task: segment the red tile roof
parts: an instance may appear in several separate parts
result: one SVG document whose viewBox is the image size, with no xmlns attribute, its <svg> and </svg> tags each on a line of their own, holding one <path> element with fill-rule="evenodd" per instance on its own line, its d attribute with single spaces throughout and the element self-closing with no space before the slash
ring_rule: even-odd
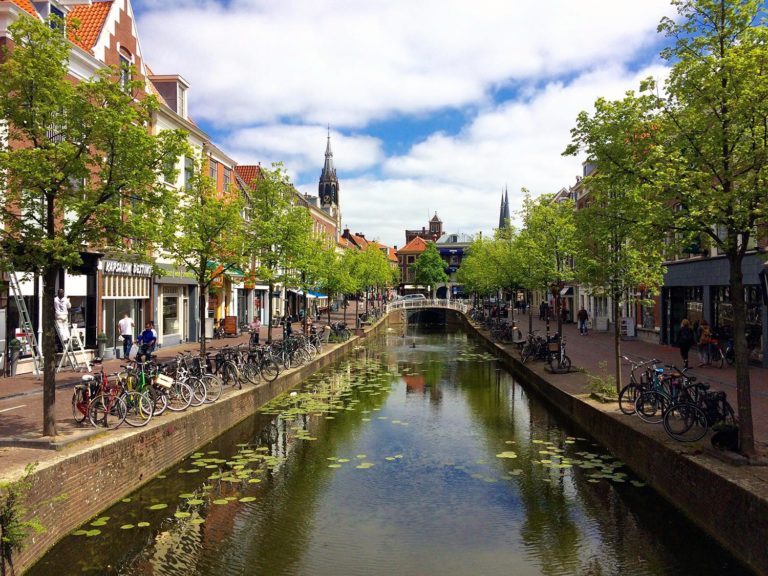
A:
<svg viewBox="0 0 768 576">
<path fill-rule="evenodd" d="M 39 18 L 39 16 L 37 12 L 34 8 L 30 0 L 11 0 L 11 2 L 17 6 L 30 14 Z"/>
<path fill-rule="evenodd" d="M 427 244 L 425 240 L 417 236 L 410 241 L 407 245 L 400 249 L 397 253 L 400 254 L 419 254 L 423 252 L 427 248 Z"/>
<path fill-rule="evenodd" d="M 248 186 L 252 186 L 258 179 L 260 175 L 261 169 L 260 165 L 236 165 L 235 170 L 238 175 Z"/>
<path fill-rule="evenodd" d="M 68 27 L 68 35 L 70 40 L 85 50 L 91 52 L 100 35 L 110 9 L 112 5 L 112 0 L 107 1 L 95 1 L 89 5 L 77 5 L 73 7 L 67 15 Z M 76 31 L 71 25 L 75 19 L 79 22 L 79 26 Z"/>
</svg>

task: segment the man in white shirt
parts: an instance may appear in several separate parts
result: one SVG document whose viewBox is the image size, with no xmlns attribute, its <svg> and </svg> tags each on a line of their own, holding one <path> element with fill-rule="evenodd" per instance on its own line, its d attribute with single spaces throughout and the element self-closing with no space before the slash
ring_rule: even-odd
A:
<svg viewBox="0 0 768 576">
<path fill-rule="evenodd" d="M 55 319 L 62 341 L 62 345 L 66 344 L 70 337 L 69 318 L 69 312 L 71 305 L 69 298 L 65 297 L 65 293 L 63 289 L 58 289 L 58 296 L 54 298 L 54 305 Z"/>
<path fill-rule="evenodd" d="M 118 322 L 118 329 L 123 341 L 123 358 L 129 358 L 130 351 L 133 344 L 134 321 L 133 321 L 128 312 L 124 312 L 124 317 Z"/>
</svg>

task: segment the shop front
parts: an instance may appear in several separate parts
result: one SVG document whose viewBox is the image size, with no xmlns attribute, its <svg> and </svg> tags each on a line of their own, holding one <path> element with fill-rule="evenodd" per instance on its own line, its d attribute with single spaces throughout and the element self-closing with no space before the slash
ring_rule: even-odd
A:
<svg viewBox="0 0 768 576">
<path fill-rule="evenodd" d="M 169 346 L 190 341 L 197 341 L 198 330 L 197 299 L 197 288 L 196 281 L 185 271 L 174 266 L 160 263 L 159 268 L 163 271 L 163 275 L 154 277 L 154 314 L 156 326 L 158 333 L 158 343 L 162 346 Z"/>
<path fill-rule="evenodd" d="M 135 328 L 134 337 L 140 333 L 144 326 L 145 322 L 152 319 L 150 303 L 151 293 L 152 265 L 148 264 L 125 261 L 114 259 L 103 259 L 99 265 L 100 307 L 101 331 L 107 335 L 107 349 L 122 350 L 122 345 L 119 339 L 120 335 L 117 325 L 126 312 L 134 320 Z"/>
</svg>

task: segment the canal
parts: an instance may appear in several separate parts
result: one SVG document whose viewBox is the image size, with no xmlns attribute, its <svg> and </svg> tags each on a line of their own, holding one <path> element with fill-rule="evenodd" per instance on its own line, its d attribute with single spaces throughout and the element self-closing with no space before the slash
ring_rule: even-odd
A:
<svg viewBox="0 0 768 576">
<path fill-rule="evenodd" d="M 390 333 L 354 350 L 353 355 L 308 379 L 302 388 L 280 398 L 65 538 L 28 572 L 32 575 L 360 575 L 613 575 L 722 575 L 750 573 L 580 430 L 573 429 L 515 381 L 479 344 L 461 331 Z"/>
</svg>

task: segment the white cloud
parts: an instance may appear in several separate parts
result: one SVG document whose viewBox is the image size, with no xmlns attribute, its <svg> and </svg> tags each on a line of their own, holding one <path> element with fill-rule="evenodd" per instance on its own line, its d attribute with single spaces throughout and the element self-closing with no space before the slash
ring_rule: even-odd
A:
<svg viewBox="0 0 768 576">
<path fill-rule="evenodd" d="M 640 79 L 650 76 L 663 79 L 668 71 L 663 66 L 652 66 L 635 73 L 614 67 L 584 74 L 568 84 L 556 82 L 547 85 L 524 101 L 507 102 L 482 113 L 456 137 L 438 133 L 417 144 L 405 155 L 388 159 L 383 166 L 383 178 L 376 180 L 365 179 L 342 181 L 344 222 L 354 222 L 359 229 L 366 223 L 387 243 L 403 245 L 404 229 L 425 226 L 433 211 L 438 211 L 447 232 L 488 233 L 497 225 L 500 196 L 503 186 L 508 186 L 512 212 L 520 209 L 523 197 L 520 189 L 525 186 L 535 195 L 557 192 L 560 188 L 574 184 L 581 169 L 581 159 L 561 156 L 570 141 L 570 131 L 580 110 L 590 110 L 598 95 L 613 99 L 622 97 L 627 90 L 637 89 Z M 339 157 L 338 165 L 343 167 L 343 157 Z"/>
<path fill-rule="evenodd" d="M 234 0 L 226 7 L 208 0 L 167 0 L 163 2 L 146 2 L 138 20 L 146 60 L 157 73 L 180 73 L 193 84 L 190 103 L 194 117 L 210 123 L 224 125 L 268 123 L 287 118 L 309 124 L 330 122 L 334 127 L 360 127 L 375 119 L 474 104 L 486 98 L 489 90 L 515 79 L 529 79 L 581 70 L 606 61 L 623 62 L 655 37 L 655 28 L 661 16 L 670 11 L 668 0 L 621 1 L 595 0 L 534 2 L 442 0 L 294 1 Z"/>
<path fill-rule="evenodd" d="M 301 173 L 310 171 L 319 173 L 324 161 L 325 144 L 328 133 L 325 126 L 293 125 L 273 125 L 235 129 L 224 139 L 223 146 L 242 164 L 253 164 L 261 161 L 265 166 L 276 160 L 281 160 L 292 173 Z M 383 153 L 380 140 L 366 135 L 345 135 L 333 130 L 330 132 L 333 157 L 343 158 L 344 170 L 348 172 L 370 168 L 383 160 Z"/>
</svg>

